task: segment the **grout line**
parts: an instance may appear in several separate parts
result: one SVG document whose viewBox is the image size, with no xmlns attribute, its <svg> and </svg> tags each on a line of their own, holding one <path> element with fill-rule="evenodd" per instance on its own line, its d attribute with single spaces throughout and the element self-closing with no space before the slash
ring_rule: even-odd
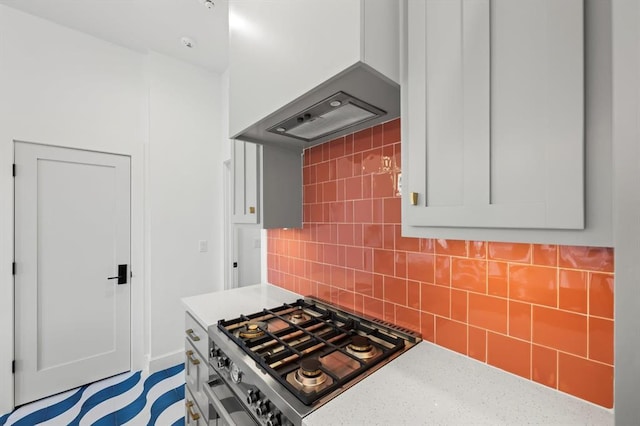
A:
<svg viewBox="0 0 640 426">
<path fill-rule="evenodd" d="M 590 352 L 590 331 L 589 333 L 591 319 L 590 310 L 590 299 L 592 275 L 590 272 L 587 276 L 587 332 L 587 356 L 589 359 L 591 355 Z M 614 341 L 614 351 L 615 349 L 615 339 Z"/>
<path fill-rule="evenodd" d="M 555 388 L 558 389 L 559 387 L 560 381 L 560 377 L 559 358 L 560 352 L 556 350 L 555 357 L 556 355 L 556 361 L 555 365 L 556 369 L 556 384 Z"/>
<path fill-rule="evenodd" d="M 489 334 L 487 330 L 485 328 L 485 357 L 484 357 L 486 365 L 487 364 L 489 364 L 488 357 L 489 348 L 487 347 L 489 346 L 488 339 Z"/>
</svg>

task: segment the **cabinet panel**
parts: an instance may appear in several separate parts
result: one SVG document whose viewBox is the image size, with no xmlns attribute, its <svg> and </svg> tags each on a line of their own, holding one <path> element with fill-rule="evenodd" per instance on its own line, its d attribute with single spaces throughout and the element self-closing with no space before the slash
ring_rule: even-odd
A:
<svg viewBox="0 0 640 426">
<path fill-rule="evenodd" d="M 194 398 L 188 388 L 185 394 L 185 424 L 188 426 L 206 426 L 207 422 L 206 417 L 201 413 L 199 408 L 195 402 Z"/>
<path fill-rule="evenodd" d="M 491 126 L 491 202 L 496 204 L 545 202 L 548 219 L 561 228 L 583 228 L 583 185 L 584 141 L 583 21 L 582 0 L 517 0 L 494 0 L 492 7 L 491 85 L 492 101 Z"/>
<path fill-rule="evenodd" d="M 263 228 L 302 228 L 302 156 L 300 152 L 283 149 L 271 146 L 262 146 L 262 183 L 261 190 L 262 220 Z"/>
<path fill-rule="evenodd" d="M 232 161 L 233 191 L 233 219 L 234 223 L 259 223 L 259 212 L 258 197 L 260 181 L 259 178 L 259 146 L 255 144 L 238 141 L 232 142 Z"/>
<path fill-rule="evenodd" d="M 426 109 L 425 114 L 426 134 L 426 187 L 425 201 L 427 206 L 455 206 L 488 204 L 488 187 L 480 183 L 488 182 L 489 152 L 489 0 L 479 0 L 474 2 L 450 1 L 431 1 L 425 3 L 426 23 L 425 27 L 426 53 L 424 76 L 426 80 Z"/>
<path fill-rule="evenodd" d="M 301 152 L 268 145 L 263 146 L 253 143 L 236 140 L 232 142 L 233 152 L 232 167 L 233 183 L 233 222 L 239 224 L 261 224 L 262 228 L 298 228 L 302 226 L 302 161 Z"/>
<path fill-rule="evenodd" d="M 204 359 L 208 356 L 208 336 L 206 330 L 187 312 L 185 315 L 185 334 L 188 342 L 195 347 L 195 348 Z"/>
<path fill-rule="evenodd" d="M 203 391 L 203 386 L 206 386 L 209 378 L 209 368 L 208 364 L 188 341 L 185 341 L 185 382 L 186 386 L 190 391 L 201 413 L 205 411 L 208 407 L 208 403 L 206 395 Z"/>
<path fill-rule="evenodd" d="M 427 165 L 425 171 L 429 177 L 426 190 L 426 204 L 430 206 L 463 205 L 464 182 L 464 158 L 463 117 L 464 95 L 462 81 L 462 24 L 461 20 L 462 4 L 459 0 L 450 2 L 426 2 L 426 9 L 426 68 L 423 76 L 426 80 L 426 108 L 425 115 L 427 124 L 425 137 Z"/>
<path fill-rule="evenodd" d="M 407 74 L 405 139 L 409 151 L 407 168 L 404 218 L 407 225 L 439 227 L 584 229 L 584 176 L 583 13 L 581 0 L 554 1 L 550 0 L 410 0 L 407 13 Z M 419 193 L 417 205 L 409 206 L 410 191 Z"/>
</svg>

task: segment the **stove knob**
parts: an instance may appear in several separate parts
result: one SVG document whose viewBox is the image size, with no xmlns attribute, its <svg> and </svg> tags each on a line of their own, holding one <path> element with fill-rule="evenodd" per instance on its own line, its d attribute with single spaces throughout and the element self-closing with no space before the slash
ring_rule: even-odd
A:
<svg viewBox="0 0 640 426">
<path fill-rule="evenodd" d="M 268 400 L 262 400 L 258 402 L 256 406 L 255 411 L 258 416 L 262 416 L 267 414 L 269 410 L 269 405 Z"/>
<path fill-rule="evenodd" d="M 279 417 L 279 413 L 275 412 L 271 412 L 267 414 L 266 425 L 269 426 L 279 426 L 281 425 Z"/>
<path fill-rule="evenodd" d="M 254 403 L 259 400 L 260 394 L 259 396 L 259 391 L 255 389 L 249 389 L 247 393 L 247 397 L 246 400 L 249 405 L 253 404 Z"/>
<path fill-rule="evenodd" d="M 229 364 L 229 359 L 225 356 L 218 356 L 217 361 L 217 365 L 219 369 L 227 368 Z"/>
</svg>

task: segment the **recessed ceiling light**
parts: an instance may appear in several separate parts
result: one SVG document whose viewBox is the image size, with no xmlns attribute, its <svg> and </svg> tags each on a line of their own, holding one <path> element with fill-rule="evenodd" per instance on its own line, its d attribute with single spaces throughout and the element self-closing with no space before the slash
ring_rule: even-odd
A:
<svg viewBox="0 0 640 426">
<path fill-rule="evenodd" d="M 276 131 L 281 132 L 285 132 L 286 129 L 282 127 L 278 127 L 276 130 Z"/>
<path fill-rule="evenodd" d="M 337 100 L 333 100 L 335 101 L 331 101 L 329 105 L 332 107 L 337 107 L 341 105 L 341 101 Z"/>
<path fill-rule="evenodd" d="M 182 44 L 187 48 L 194 48 L 196 43 L 195 42 L 194 40 L 189 37 L 185 37 L 187 36 L 181 38 L 181 40 Z"/>
</svg>

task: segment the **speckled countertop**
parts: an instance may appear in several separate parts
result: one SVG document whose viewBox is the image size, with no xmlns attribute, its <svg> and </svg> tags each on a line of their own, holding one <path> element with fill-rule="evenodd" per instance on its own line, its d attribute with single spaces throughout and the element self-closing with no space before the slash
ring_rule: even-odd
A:
<svg viewBox="0 0 640 426">
<path fill-rule="evenodd" d="M 269 284 L 259 284 L 245 287 L 184 298 L 182 300 L 186 310 L 192 314 L 196 320 L 206 327 L 216 324 L 221 319 L 231 319 L 237 317 L 241 314 L 250 314 L 265 308 L 272 308 L 287 302 L 293 302 L 303 296 Z"/>
<path fill-rule="evenodd" d="M 350 425 L 580 425 L 614 425 L 613 412 L 516 376 L 427 342 L 422 342 L 306 417 L 303 423 L 307 426 Z M 271 285 L 265 284 L 184 298 L 183 302 L 187 310 L 204 326 L 216 324 L 219 319 L 234 317 L 297 300 L 299 295 Z"/>
<path fill-rule="evenodd" d="M 308 426 L 345 425 L 581 425 L 613 425 L 613 412 L 516 376 L 427 342 L 422 342 L 414 347 L 305 418 L 304 424 Z"/>
</svg>

